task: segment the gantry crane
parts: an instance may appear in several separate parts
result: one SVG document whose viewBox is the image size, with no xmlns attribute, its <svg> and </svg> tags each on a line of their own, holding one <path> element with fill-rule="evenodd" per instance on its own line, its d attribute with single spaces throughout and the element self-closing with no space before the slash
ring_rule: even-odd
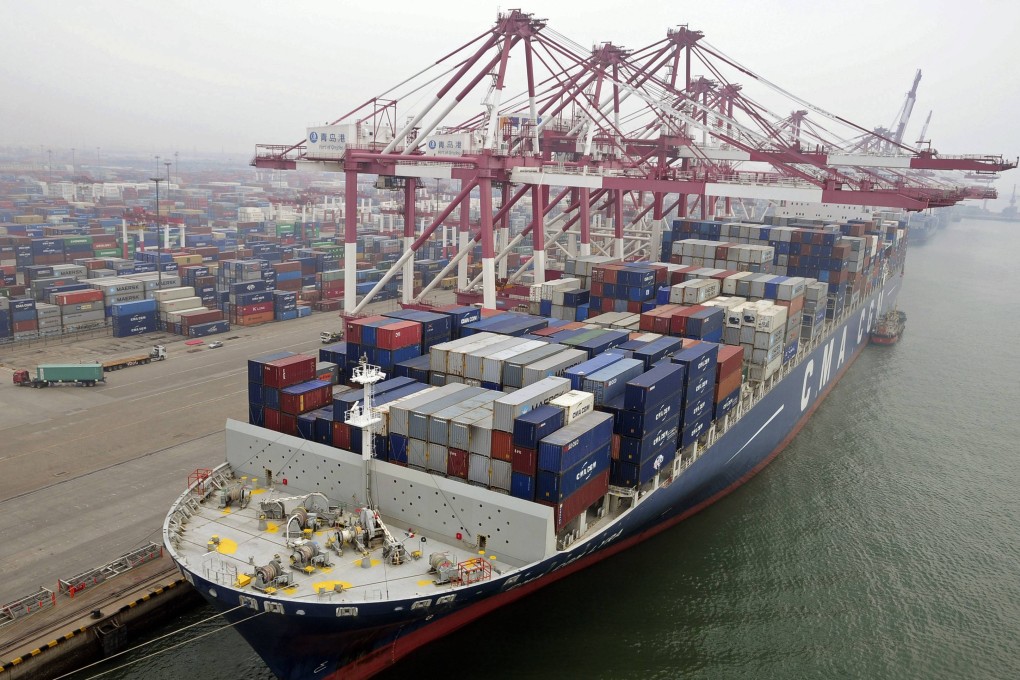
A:
<svg viewBox="0 0 1020 680">
<path fill-rule="evenodd" d="M 918 179 L 909 170 L 995 172 L 1017 166 L 997 155 L 947 156 L 906 146 L 897 132 L 877 136 L 885 146 L 882 154 L 847 147 L 816 123 L 805 127 L 807 111 L 854 134 L 873 132 L 791 94 L 706 43 L 702 33 L 683 26 L 667 30 L 665 38 L 634 50 L 606 42 L 587 50 L 549 27 L 546 21 L 517 9 L 499 14 L 494 26 L 408 79 L 326 125 L 308 129 L 306 139 L 292 145 L 257 145 L 253 166 L 290 170 L 303 165 L 345 174 L 344 223 L 345 263 L 356 257 L 358 177 L 363 174 L 394 178 L 393 186 L 403 191 L 405 252 L 365 298 L 357 302 L 354 266 L 346 266 L 344 312 L 357 314 L 392 277 L 404 270 L 404 302 L 414 298 L 409 272 L 416 252 L 447 219 L 459 224 L 459 251 L 436 281 L 462 262 L 475 242 L 481 242 L 483 305 L 495 307 L 497 262 L 530 233 L 535 251 L 529 261 L 536 282 L 544 281 L 546 249 L 576 224 L 580 254 L 592 252 L 592 216 L 600 214 L 609 239 L 603 250 L 625 258 L 627 237 L 647 248 L 647 215 L 657 229 L 672 212 L 687 217 L 695 205 L 702 218 L 715 214 L 716 199 L 772 199 L 880 206 L 916 211 L 965 199 L 967 190 L 947 182 Z M 422 233 L 416 234 L 415 190 L 429 178 L 459 183 L 459 191 L 445 208 L 427 219 Z M 752 84 L 789 98 L 803 108 L 792 118 L 781 118 L 762 107 L 726 74 L 737 73 Z M 532 220 L 513 240 L 509 239 L 509 210 L 530 198 Z M 471 93 L 486 89 L 481 109 L 464 117 Z M 400 122 L 398 110 L 406 98 L 417 101 L 417 112 Z M 472 235 L 469 217 L 474 200 L 481 218 Z"/>
</svg>

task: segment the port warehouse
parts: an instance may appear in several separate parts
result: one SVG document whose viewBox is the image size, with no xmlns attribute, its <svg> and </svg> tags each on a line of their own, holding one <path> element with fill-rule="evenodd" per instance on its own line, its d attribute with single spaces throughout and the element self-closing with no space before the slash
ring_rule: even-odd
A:
<svg viewBox="0 0 1020 680">
<path fill-rule="evenodd" d="M 553 506 L 557 532 L 583 531 L 584 511 L 614 487 L 633 488 L 646 484 L 737 404 L 745 388 L 766 380 L 797 356 L 799 346 L 819 337 L 827 320 L 837 318 L 885 276 L 900 275 L 905 249 L 905 230 L 897 223 L 856 222 L 813 229 L 677 219 L 662 246 L 663 263 L 622 263 L 601 255 L 567 259 L 563 278 L 530 287 L 531 314 L 453 305 L 346 319 L 345 341 L 321 348 L 318 357 L 282 352 L 249 360 L 249 424 L 360 454 L 370 445 L 374 458 Z M 345 424 L 349 413 L 365 400 L 364 392 L 346 384 L 361 361 L 380 366 L 389 378 L 374 387 L 374 402 L 381 420 L 368 443 L 361 429 Z M 336 367 L 336 384 L 316 370 L 325 363 Z"/>
</svg>

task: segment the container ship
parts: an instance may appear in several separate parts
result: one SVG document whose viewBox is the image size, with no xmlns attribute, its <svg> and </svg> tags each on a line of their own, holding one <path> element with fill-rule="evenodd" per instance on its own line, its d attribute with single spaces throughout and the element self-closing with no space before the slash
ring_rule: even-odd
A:
<svg viewBox="0 0 1020 680">
<path fill-rule="evenodd" d="M 597 255 L 567 259 L 562 278 L 530 287 L 527 314 L 453 306 L 345 319 L 345 342 L 323 347 L 319 357 L 282 352 L 249 360 L 249 422 L 227 421 L 225 463 L 195 472 L 162 527 L 165 546 L 185 577 L 245 638 L 277 677 L 291 680 L 369 678 L 415 649 L 517 599 L 655 535 L 724 497 L 762 469 L 787 445 L 862 351 L 875 320 L 894 306 L 904 272 L 905 224 L 877 220 L 797 227 L 677 219 L 663 235 L 661 262 L 624 262 Z"/>
</svg>

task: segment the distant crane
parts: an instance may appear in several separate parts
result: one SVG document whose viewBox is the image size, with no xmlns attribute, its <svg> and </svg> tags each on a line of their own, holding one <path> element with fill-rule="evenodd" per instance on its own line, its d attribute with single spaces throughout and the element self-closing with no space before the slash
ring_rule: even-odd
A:
<svg viewBox="0 0 1020 680">
<path fill-rule="evenodd" d="M 893 140 L 897 146 L 902 144 L 905 129 L 909 121 L 916 98 L 917 89 L 922 76 L 922 71 L 918 68 L 911 89 L 907 94 L 906 99 L 898 115 L 896 120 L 891 127 L 894 131 Z"/>
<path fill-rule="evenodd" d="M 923 125 L 920 133 L 916 142 L 918 146 L 924 145 L 926 144 L 930 146 L 930 140 L 925 139 L 929 125 L 932 115 L 932 111 L 930 110 Z"/>
</svg>

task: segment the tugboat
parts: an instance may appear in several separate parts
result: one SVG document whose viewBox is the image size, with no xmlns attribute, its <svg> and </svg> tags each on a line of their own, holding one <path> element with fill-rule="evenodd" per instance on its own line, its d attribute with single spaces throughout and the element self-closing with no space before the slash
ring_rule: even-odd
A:
<svg viewBox="0 0 1020 680">
<path fill-rule="evenodd" d="M 905 327 L 906 319 L 906 313 L 897 309 L 893 309 L 888 312 L 879 318 L 870 334 L 870 343 L 877 345 L 895 345 L 899 340 Z"/>
</svg>

